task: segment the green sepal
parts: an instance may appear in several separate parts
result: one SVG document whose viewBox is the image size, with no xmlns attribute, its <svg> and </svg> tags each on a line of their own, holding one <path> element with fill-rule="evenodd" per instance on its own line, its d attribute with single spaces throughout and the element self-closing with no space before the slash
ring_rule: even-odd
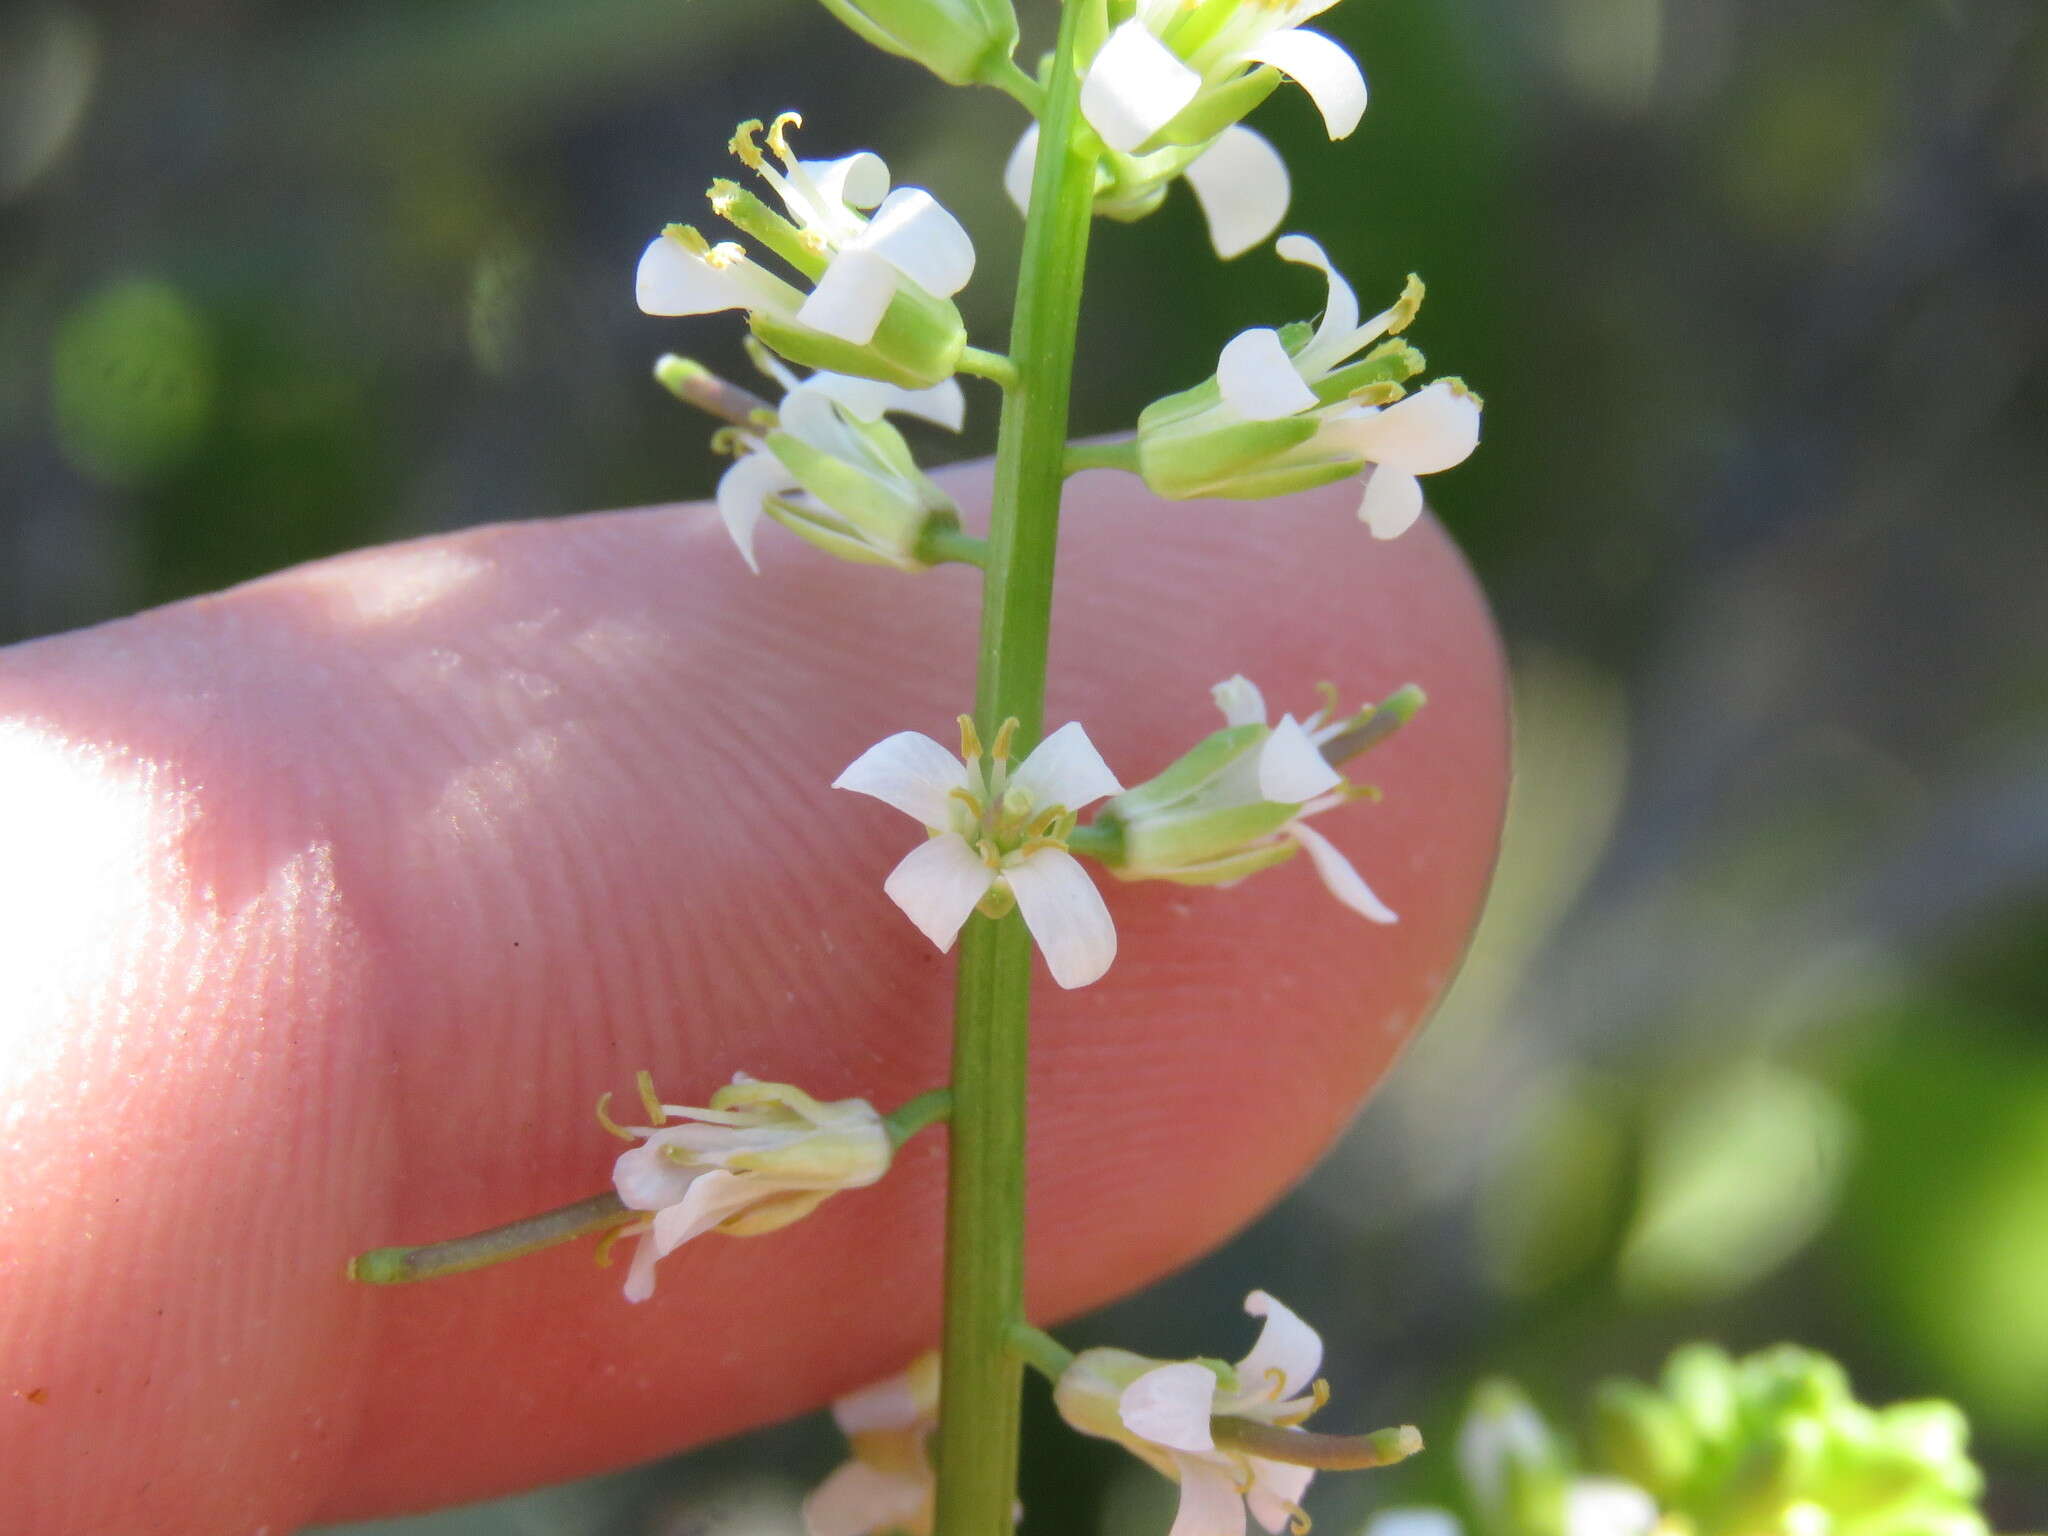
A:
<svg viewBox="0 0 2048 1536">
<path fill-rule="evenodd" d="M 1138 432 L 1161 431 L 1221 404 L 1220 389 L 1213 376 L 1197 385 L 1154 401 L 1143 409 L 1138 418 Z"/>
<path fill-rule="evenodd" d="M 1207 430 L 1196 428 L 1170 432 L 1148 431 L 1141 415 L 1137 441 L 1140 472 L 1150 489 L 1171 499 L 1239 494 L 1227 487 L 1250 476 L 1256 476 L 1272 459 L 1308 442 L 1320 428 L 1313 417 L 1293 416 L 1273 420 L 1232 422 Z"/>
<path fill-rule="evenodd" d="M 1299 813 L 1296 805 L 1263 801 L 1182 815 L 1169 815 L 1124 821 L 1125 855 L 1121 869 L 1137 876 L 1146 873 L 1169 878 L 1182 866 L 1204 864 L 1231 855 L 1280 830 Z"/>
<path fill-rule="evenodd" d="M 898 290 L 869 344 L 854 344 L 760 310 L 749 313 L 749 326 L 760 340 L 788 360 L 804 367 L 870 378 L 914 389 L 932 387 L 953 375 L 966 344 L 966 330 L 955 305 L 926 293 Z"/>
<path fill-rule="evenodd" d="M 951 85 L 970 85 L 987 78 L 994 67 L 1011 59 L 1019 37 L 1015 12 L 1005 0 L 864 0 L 860 5 L 848 0 L 822 0 L 829 12 L 878 49 L 915 61 Z"/>
<path fill-rule="evenodd" d="M 1196 793 L 1249 750 L 1263 744 L 1270 734 L 1270 728 L 1256 722 L 1217 730 L 1156 776 L 1114 798 L 1107 807 L 1124 820 L 1162 812 Z"/>
<path fill-rule="evenodd" d="M 1199 494 L 1218 499 L 1255 500 L 1287 495 L 1343 480 L 1356 475 L 1361 467 L 1361 460 L 1347 457 L 1338 459 L 1322 459 L 1276 467 L 1218 483 Z"/>
<path fill-rule="evenodd" d="M 837 525 L 775 497 L 769 497 L 765 504 L 766 513 L 777 523 L 806 542 L 835 557 L 859 564 L 886 566 L 905 570 L 918 568 L 893 559 L 844 530 L 844 525 Z"/>
<path fill-rule="evenodd" d="M 1133 869 L 1112 868 L 1112 873 L 1125 880 L 1159 879 L 1172 883 L 1198 887 L 1229 885 L 1294 857 L 1301 851 L 1300 844 L 1290 839 L 1280 839 L 1212 860 L 1177 866 L 1170 870 L 1143 872 Z"/>
</svg>

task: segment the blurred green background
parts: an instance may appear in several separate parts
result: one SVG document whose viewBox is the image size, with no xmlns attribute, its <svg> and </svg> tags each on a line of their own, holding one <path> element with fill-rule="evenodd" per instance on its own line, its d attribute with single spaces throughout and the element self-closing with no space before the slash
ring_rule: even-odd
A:
<svg viewBox="0 0 2048 1536">
<path fill-rule="evenodd" d="M 1507 1369 L 1558 1410 L 1607 1372 L 1650 1373 L 1674 1341 L 1708 1335 L 1741 1350 L 1789 1336 L 1838 1353 L 1868 1398 L 1946 1394 L 1972 1413 L 2002 1530 L 2048 1527 L 2048 213 L 2048 20 L 2032 0 L 1352 0 L 1322 21 L 1354 47 L 1375 88 L 1360 134 L 1330 147 L 1304 98 L 1284 89 L 1257 117 L 1297 168 L 1296 213 L 1375 303 L 1412 267 L 1431 283 L 1418 342 L 1488 397 L 1485 451 L 1430 489 L 1498 602 L 1519 673 L 1521 771 L 1497 897 L 1455 996 L 1338 1153 L 1295 1197 L 1211 1261 L 1075 1332 L 1169 1355 L 1238 1338 L 1242 1293 L 1265 1278 L 1329 1332 L 1346 1425 L 1415 1420 L 1442 1445 L 1475 1376 Z M 737 325 L 646 320 L 630 297 L 639 247 L 668 218 L 696 217 L 734 121 L 801 103 L 812 155 L 870 145 L 953 207 L 979 238 L 970 328 L 998 338 L 1018 227 L 994 175 L 1020 125 L 1014 107 L 864 51 L 805 0 L 160 1 L 154 5 L 11 5 L 0 34 L 0 640 L 84 624 L 357 544 L 494 520 L 703 494 L 714 476 L 703 427 L 649 384 L 651 357 L 674 345 L 738 372 Z M 1113 431 L 1146 399 L 1201 378 L 1235 329 L 1314 312 L 1315 281 L 1263 252 L 1217 268 L 1184 188 L 1148 223 L 1101 232 L 1085 329 L 1076 426 Z M 779 1533 L 836 1448 L 814 1421 L 627 1475 L 379 1532 Z M 1031 1532 L 1163 1532 L 1172 1493 L 1115 1448 L 1059 1435 L 1036 1393 L 1024 1497 Z M 1309 1501 L 1323 1531 L 1353 1533 L 1376 1504 L 1443 1495 L 1448 1457 L 1368 1478 L 1326 1479 Z"/>
</svg>

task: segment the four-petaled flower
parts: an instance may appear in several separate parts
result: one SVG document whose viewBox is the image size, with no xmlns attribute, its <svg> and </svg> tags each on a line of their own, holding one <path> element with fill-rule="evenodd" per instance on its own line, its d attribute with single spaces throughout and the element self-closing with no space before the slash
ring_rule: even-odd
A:
<svg viewBox="0 0 2048 1536">
<path fill-rule="evenodd" d="M 1211 381 L 1155 403 L 1140 416 L 1136 447 L 1140 472 L 1152 489 L 1170 497 L 1278 495 L 1366 472 L 1359 514 L 1377 538 L 1395 538 L 1415 522 L 1424 503 L 1417 477 L 1454 467 L 1471 454 L 1480 438 L 1481 401 L 1457 379 L 1441 379 L 1409 396 L 1402 383 L 1425 366 L 1419 352 L 1395 338 L 1411 323 L 1422 300 L 1421 284 L 1412 278 L 1398 303 L 1361 324 L 1356 296 L 1315 241 L 1292 234 L 1275 243 L 1283 259 L 1320 269 L 1327 279 L 1328 297 L 1319 325 L 1247 329 L 1224 345 Z M 1355 364 L 1350 359 L 1373 343 L 1382 343 Z"/>
<path fill-rule="evenodd" d="M 928 1351 L 900 1374 L 836 1400 L 831 1410 L 853 1453 L 805 1499 L 802 1514 L 808 1536 L 873 1536 L 890 1531 L 926 1536 L 932 1531 L 936 1483 L 928 1444 L 938 1421 L 939 1355 Z"/>
<path fill-rule="evenodd" d="M 1294 1429 L 1326 1402 L 1328 1386 L 1317 1378 L 1323 1347 L 1315 1331 L 1273 1297 L 1256 1290 L 1245 1299 L 1246 1313 L 1266 1320 L 1257 1343 L 1235 1367 L 1207 1359 L 1165 1363 L 1116 1348 L 1086 1350 L 1077 1355 L 1055 1384 L 1055 1401 L 1064 1419 L 1083 1433 L 1115 1440 L 1181 1485 L 1179 1510 L 1169 1536 L 1243 1536 L 1247 1510 L 1268 1533 L 1307 1528 L 1299 1503 L 1314 1474 L 1311 1467 L 1247 1451 L 1230 1430 L 1232 1423 L 1269 1431 L 1259 1438 L 1262 1450 L 1285 1447 L 1270 1431 Z"/>
<path fill-rule="evenodd" d="M 729 182 L 715 182 L 710 195 L 713 210 L 760 242 L 815 284 L 808 294 L 753 261 L 738 243 L 712 244 L 690 225 L 670 225 L 643 253 L 635 280 L 639 307 L 652 315 L 688 315 L 742 308 L 759 338 L 797 363 L 923 388 L 951 375 L 966 339 L 952 296 L 972 277 L 975 250 L 965 230 L 927 191 L 907 187 L 892 189 L 885 161 L 868 151 L 829 161 L 800 161 L 788 148 L 787 131 L 802 121 L 794 112 L 776 117 L 765 136 L 773 162 L 754 141 L 760 122 L 741 124 L 730 146 L 777 193 L 787 216 Z"/>
<path fill-rule="evenodd" d="M 1092 983 L 1107 970 L 1116 952 L 1115 929 L 1098 890 L 1066 848 L 1077 810 L 1122 788 L 1077 721 L 1050 734 L 1013 770 L 1008 761 L 1017 721 L 1005 721 L 986 754 L 990 766 L 984 773 L 982 744 L 970 717 L 962 716 L 960 756 L 918 732 L 898 732 L 869 749 L 836 779 L 833 786 L 874 796 L 923 824 L 932 836 L 900 862 L 885 881 L 885 892 L 935 945 L 946 951 L 973 910 L 1001 916 L 1014 901 L 1060 987 L 1073 988 Z"/>
<path fill-rule="evenodd" d="M 1363 880 L 1349 860 L 1306 822 L 1309 818 L 1369 792 L 1350 785 L 1323 755 L 1324 744 L 1363 727 L 1375 711 L 1339 714 L 1333 697 L 1304 721 L 1289 714 L 1268 728 L 1266 706 L 1259 688 L 1240 674 L 1216 685 L 1211 692 L 1227 724 L 1153 779 L 1119 795 L 1104 808 L 1096 823 L 1114 831 L 1114 856 L 1104 855 L 1111 870 L 1126 880 L 1163 879 L 1189 885 L 1227 885 L 1306 850 L 1326 888 L 1345 906 L 1376 923 L 1394 923 L 1398 918 Z"/>
<path fill-rule="evenodd" d="M 964 400 L 956 378 L 920 391 L 824 371 L 800 380 L 761 351 L 756 359 L 787 392 L 772 416 L 722 431 L 715 440 L 731 447 L 737 458 L 721 477 L 715 497 L 723 522 L 750 568 L 759 571 L 753 545 L 759 520 L 769 516 L 813 544 L 849 560 L 919 570 L 918 546 L 929 528 L 958 526 L 956 504 L 920 471 L 900 433 L 882 418 L 887 411 L 910 414 L 957 432 L 964 417 Z"/>
<path fill-rule="evenodd" d="M 1359 67 L 1344 48 L 1328 36 L 1300 26 L 1336 2 L 1328 0 L 1139 0 L 1136 14 L 1112 31 L 1087 67 L 1079 94 L 1082 113 L 1110 149 L 1131 154 L 1157 143 L 1205 139 L 1269 95 L 1281 74 L 1295 79 L 1311 96 L 1333 141 L 1354 131 L 1367 104 L 1367 87 Z"/>
<path fill-rule="evenodd" d="M 739 1237 L 764 1234 L 803 1218 L 836 1191 L 875 1184 L 888 1170 L 893 1148 L 880 1114 L 864 1099 L 821 1102 L 791 1085 L 756 1081 L 739 1072 L 704 1108 L 661 1104 L 643 1073 L 640 1090 L 651 1126 L 613 1126 L 600 1101 L 599 1118 L 614 1133 L 639 1143 L 616 1159 L 614 1189 L 625 1207 L 652 1215 L 617 1229 L 617 1235 L 640 1235 L 625 1286 L 626 1299 L 638 1302 L 653 1294 L 655 1263 L 683 1244 L 715 1228 Z"/>
</svg>

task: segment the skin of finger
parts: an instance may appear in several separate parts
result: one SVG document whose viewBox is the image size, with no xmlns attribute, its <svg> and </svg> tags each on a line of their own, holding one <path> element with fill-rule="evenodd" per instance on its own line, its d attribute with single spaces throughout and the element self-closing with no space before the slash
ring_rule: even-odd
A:
<svg viewBox="0 0 2048 1536">
<path fill-rule="evenodd" d="M 494 527 L 332 561 L 0 656 L 0 999 L 0 1369 L 0 1475 L 21 1530 L 267 1531 L 484 1496 L 633 1461 L 791 1414 L 895 1368 L 937 1333 L 944 1135 L 920 1137 L 888 1179 L 771 1238 L 700 1240 L 663 1262 L 656 1298 L 632 1307 L 580 1244 L 494 1271 L 382 1291 L 341 1279 L 350 1252 L 475 1229 L 603 1189 L 617 1145 L 597 1132 L 589 1106 L 648 1066 L 671 1102 L 699 1102 L 736 1069 L 892 1105 L 943 1077 L 952 969 L 885 901 L 880 880 L 921 834 L 894 810 L 826 787 L 865 746 L 899 728 L 946 738 L 970 698 L 977 578 L 960 567 L 915 578 L 839 565 L 765 530 L 763 577 L 748 577 L 704 507 Z M 1075 481 L 1061 558 L 1047 727 L 1078 717 L 1127 784 L 1157 770 L 1216 723 L 1207 686 L 1241 669 L 1299 714 L 1324 676 L 1361 699 L 1419 680 L 1433 702 L 1369 767 L 1386 800 L 1322 819 L 1403 921 L 1374 928 L 1332 904 L 1303 858 L 1228 892 L 1104 881 L 1122 947 L 1104 982 L 1064 994 L 1039 970 L 1034 1025 L 1030 1307 L 1049 1323 L 1194 1258 L 1267 1206 L 1328 1144 L 1443 991 L 1473 924 L 1494 853 L 1506 779 L 1504 671 L 1481 597 L 1433 524 L 1381 545 L 1356 525 L 1345 488 L 1255 506 L 1155 503 L 1110 474 Z M 1230 1334 L 1188 1338 L 1189 1353 L 1230 1354 L 1243 1340 Z M 953 480 L 964 505 L 986 496 L 984 472 Z"/>
</svg>

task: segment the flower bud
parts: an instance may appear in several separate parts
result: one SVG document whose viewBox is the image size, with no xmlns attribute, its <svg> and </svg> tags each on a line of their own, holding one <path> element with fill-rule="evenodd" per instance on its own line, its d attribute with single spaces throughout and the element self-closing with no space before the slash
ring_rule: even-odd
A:
<svg viewBox="0 0 2048 1536">
<path fill-rule="evenodd" d="M 853 31 L 881 50 L 916 61 L 950 84 L 967 85 L 990 80 L 1009 63 L 1018 43 L 1018 22 L 1009 0 L 822 0 L 828 10 Z"/>
</svg>

